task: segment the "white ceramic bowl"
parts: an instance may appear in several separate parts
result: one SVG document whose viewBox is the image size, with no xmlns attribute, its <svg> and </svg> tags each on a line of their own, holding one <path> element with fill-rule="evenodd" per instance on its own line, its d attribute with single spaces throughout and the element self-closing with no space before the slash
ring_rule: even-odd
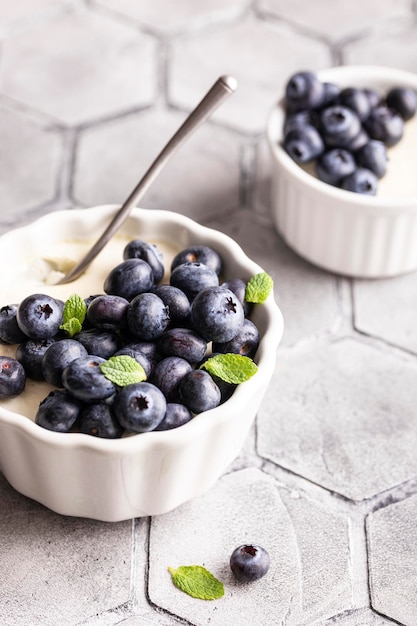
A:
<svg viewBox="0 0 417 626">
<path fill-rule="evenodd" d="M 141 434 L 114 440 L 106 440 L 78 433 L 62 434 L 46 430 L 35 424 L 28 416 L 34 414 L 35 407 L 29 404 L 19 415 L 13 409 L 15 400 L 1 401 L 0 406 L 0 470 L 16 490 L 61 514 L 85 517 L 106 521 L 118 521 L 135 517 L 165 513 L 206 490 L 213 484 L 239 452 L 258 409 L 275 367 L 277 348 L 283 332 L 282 316 L 271 294 L 265 304 L 255 306 L 252 318 L 260 329 L 262 337 L 256 359 L 259 370 L 253 378 L 237 387 L 231 399 L 215 409 L 199 414 L 188 423 L 174 430 Z M 187 246 L 202 243 L 214 247 L 223 258 L 226 278 L 239 276 L 247 280 L 262 269 L 246 256 L 238 244 L 223 233 L 202 226 L 188 218 L 172 212 L 134 209 L 130 217 L 103 253 L 111 256 L 98 280 L 93 278 L 93 286 L 86 284 L 98 271 L 93 265 L 82 278 L 71 284 L 59 287 L 42 285 L 36 291 L 64 297 L 76 292 L 83 296 L 102 292 L 102 277 L 122 259 L 112 253 L 111 244 L 122 248 L 129 239 L 138 238 L 169 247 L 164 265 L 169 268 L 169 255 Z M 37 266 L 36 259 L 68 254 L 65 241 L 88 246 L 106 226 L 117 207 L 107 206 L 52 213 L 23 228 L 12 231 L 0 238 L 0 264 L 10 269 L 0 276 L 0 291 L 3 299 L 15 292 L 20 299 L 26 291 L 33 293 L 33 285 L 24 284 L 27 276 L 32 274 Z"/>
<path fill-rule="evenodd" d="M 324 183 L 305 171 L 291 159 L 281 146 L 284 117 L 282 98 L 270 113 L 267 126 L 267 134 L 272 160 L 272 215 L 278 230 L 290 247 L 307 260 L 325 269 L 348 276 L 372 278 L 393 276 L 417 269 L 417 192 L 407 196 L 401 196 L 400 180 L 391 195 L 365 196 L 340 189 Z M 322 81 L 335 83 L 342 86 L 370 87 L 384 94 L 390 88 L 396 86 L 409 86 L 417 91 L 417 75 L 391 68 L 364 66 L 340 66 L 317 73 Z M 417 170 L 417 135 L 407 161 Z M 411 132 L 411 125 L 411 120 L 405 124 L 405 133 Z M 388 163 L 387 177 L 390 176 L 390 163 Z M 397 184 L 397 175 L 392 183 Z"/>
</svg>

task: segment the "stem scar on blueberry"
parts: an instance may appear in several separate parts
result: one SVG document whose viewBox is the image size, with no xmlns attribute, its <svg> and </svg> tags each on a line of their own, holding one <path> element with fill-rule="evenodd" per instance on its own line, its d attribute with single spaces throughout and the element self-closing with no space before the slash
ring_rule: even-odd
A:
<svg viewBox="0 0 417 626">
<path fill-rule="evenodd" d="M 231 312 L 236 313 L 236 304 L 231 297 L 229 297 L 226 302 L 226 310 Z"/>
<path fill-rule="evenodd" d="M 49 304 L 45 304 L 47 305 L 40 305 L 37 310 L 36 313 L 39 319 L 44 315 L 47 320 L 53 312 L 53 310 Z"/>
<path fill-rule="evenodd" d="M 140 411 L 145 410 L 147 409 L 149 405 L 148 401 L 146 397 L 141 395 L 136 397 L 132 400 L 132 408 L 137 409 Z"/>
</svg>

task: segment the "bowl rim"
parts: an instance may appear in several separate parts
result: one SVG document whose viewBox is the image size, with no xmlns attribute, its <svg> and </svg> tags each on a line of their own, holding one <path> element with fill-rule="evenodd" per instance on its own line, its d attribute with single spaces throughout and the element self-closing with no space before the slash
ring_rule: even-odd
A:
<svg viewBox="0 0 417 626">
<path fill-rule="evenodd" d="M 399 209 L 412 213 L 417 212 L 417 196 L 405 196 L 397 199 L 357 194 L 330 185 L 316 178 L 301 168 L 285 151 L 281 145 L 284 116 L 283 96 L 273 106 L 268 114 L 266 132 L 267 140 L 273 157 L 285 171 L 299 183 L 315 193 L 324 195 L 329 199 L 335 201 L 334 210 L 341 210 L 352 211 L 366 207 L 370 212 L 383 210 L 387 213 L 397 213 Z M 374 82 L 388 82 L 392 84 L 402 84 L 413 87 L 417 92 L 417 74 L 408 71 L 385 66 L 361 65 L 344 65 L 327 68 L 316 72 L 319 79 L 325 82 L 336 82 L 341 79 L 347 86 L 347 81 L 362 80 L 368 79 Z M 372 88 L 372 84 L 368 85 Z"/>
<path fill-rule="evenodd" d="M 257 356 L 258 371 L 256 375 L 244 383 L 239 384 L 230 399 L 213 409 L 200 413 L 187 423 L 175 429 L 134 434 L 118 439 L 109 439 L 94 437 L 81 433 L 59 433 L 42 428 L 28 417 L 0 406 L 0 422 L 20 431 L 33 439 L 56 448 L 79 448 L 105 454 L 120 454 L 174 449 L 187 443 L 197 436 L 201 436 L 218 423 L 233 419 L 232 403 L 239 406 L 241 395 L 243 399 L 255 389 L 262 386 L 264 376 L 272 372 L 276 362 L 276 352 L 283 333 L 284 323 L 281 311 L 272 292 L 263 305 L 267 319 L 267 327 L 260 344 Z M 229 236 L 216 229 L 202 225 L 189 217 L 172 211 L 135 207 L 130 214 L 132 218 L 146 218 L 148 222 L 168 221 L 209 239 L 215 237 L 228 246 L 232 255 L 237 256 L 250 272 L 256 273 L 264 270 L 244 252 L 241 246 Z M 25 225 L 14 229 L 0 236 L 0 245 L 5 238 L 18 237 L 43 223 L 48 225 L 62 223 L 68 220 L 88 220 L 92 211 L 98 213 L 105 218 L 110 218 L 120 205 L 110 204 L 81 209 L 61 210 L 55 211 L 42 216 Z"/>
</svg>

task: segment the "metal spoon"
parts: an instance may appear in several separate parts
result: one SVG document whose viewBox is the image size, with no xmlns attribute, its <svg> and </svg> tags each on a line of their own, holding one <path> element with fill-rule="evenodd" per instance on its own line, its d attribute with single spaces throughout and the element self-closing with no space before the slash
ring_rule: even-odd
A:
<svg viewBox="0 0 417 626">
<path fill-rule="evenodd" d="M 224 101 L 234 92 L 237 86 L 237 80 L 231 76 L 221 76 L 214 84 L 201 101 L 191 113 L 162 150 L 134 189 L 96 242 L 88 252 L 57 284 L 64 284 L 72 282 L 80 276 L 104 247 L 126 219 L 132 209 L 144 195 L 148 188 L 174 153 L 185 141 L 214 111 Z"/>
</svg>

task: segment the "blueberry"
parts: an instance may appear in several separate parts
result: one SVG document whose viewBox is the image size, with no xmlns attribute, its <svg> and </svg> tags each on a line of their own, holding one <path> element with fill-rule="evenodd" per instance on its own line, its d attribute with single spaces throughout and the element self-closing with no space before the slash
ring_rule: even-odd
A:
<svg viewBox="0 0 417 626">
<path fill-rule="evenodd" d="M 87 318 L 91 325 L 96 327 L 108 329 L 118 329 L 126 326 L 127 309 L 129 304 L 128 300 L 120 296 L 114 295 L 101 295 L 94 298 L 90 303 L 87 309 Z"/>
<path fill-rule="evenodd" d="M 113 408 L 107 404 L 101 403 L 86 406 L 82 410 L 79 416 L 79 422 L 78 427 L 80 432 L 86 434 L 102 438 L 115 439 L 121 437 L 124 431 L 114 415 Z"/>
<path fill-rule="evenodd" d="M 352 154 L 344 148 L 335 148 L 334 149 L 326 151 L 317 161 L 315 165 L 316 174 L 321 181 L 338 186 L 342 179 L 353 172 L 356 168 L 355 160 Z"/>
<path fill-rule="evenodd" d="M 126 260 L 132 258 L 141 259 L 148 263 L 152 269 L 155 283 L 157 283 L 161 281 L 164 275 L 164 266 L 162 260 L 162 255 L 156 246 L 141 240 L 137 239 L 128 243 L 125 247 L 123 253 L 123 259 Z"/>
<path fill-rule="evenodd" d="M 364 88 L 364 92 L 366 95 L 368 99 L 370 106 L 371 110 L 372 109 L 378 106 L 381 102 L 381 98 L 380 94 L 376 91 L 372 89 L 366 88 Z"/>
<path fill-rule="evenodd" d="M 378 178 L 382 178 L 385 174 L 387 169 L 387 160 L 388 160 L 386 147 L 383 142 L 376 140 L 370 140 L 367 144 L 362 147 L 357 153 L 356 157 L 359 165 L 372 171 Z"/>
<path fill-rule="evenodd" d="M 84 346 L 88 354 L 98 356 L 107 359 L 114 355 L 115 352 L 121 348 L 121 341 L 119 336 L 115 331 L 111 330 L 96 328 L 89 329 L 83 330 L 75 336 L 76 340 Z"/>
<path fill-rule="evenodd" d="M 35 423 L 42 427 L 56 432 L 65 433 L 69 432 L 76 422 L 82 408 L 83 404 L 65 390 L 52 390 L 49 394 L 40 404 L 35 417 Z"/>
<path fill-rule="evenodd" d="M 302 128 L 306 126 L 311 126 L 316 127 L 318 124 L 318 117 L 316 112 L 311 110 L 304 110 L 291 114 L 287 115 L 284 122 L 284 128 L 283 132 L 284 136 L 291 130 L 298 128 Z"/>
<path fill-rule="evenodd" d="M 229 289 L 236 295 L 243 307 L 244 311 L 245 317 L 249 317 L 250 314 L 253 309 L 253 303 L 247 302 L 246 297 L 246 290 L 247 282 L 240 278 L 234 278 L 229 280 L 222 283 L 221 286 L 225 288 Z"/>
<path fill-rule="evenodd" d="M 106 278 L 104 284 L 104 290 L 107 294 L 120 296 L 130 301 L 134 297 L 140 293 L 149 291 L 154 286 L 154 279 L 153 272 L 149 264 L 141 259 L 127 259 L 112 269 Z"/>
<path fill-rule="evenodd" d="M 291 129 L 284 137 L 283 145 L 285 150 L 294 161 L 300 164 L 309 162 L 318 157 L 324 151 L 324 144 L 321 136 L 318 130 L 314 127 L 310 125 L 305 125 L 305 126 Z"/>
<path fill-rule="evenodd" d="M 140 350 L 129 346 L 125 346 L 115 352 L 113 356 L 125 355 L 129 356 L 134 359 L 143 367 L 146 377 L 148 378 L 153 368 L 153 364 L 150 357 Z"/>
<path fill-rule="evenodd" d="M 340 95 L 341 89 L 338 85 L 330 82 L 323 82 L 324 92 L 324 96 L 322 106 L 328 106 L 337 103 Z"/>
<path fill-rule="evenodd" d="M 401 116 L 404 121 L 411 119 L 415 114 L 417 110 L 417 94 L 412 88 L 396 87 L 389 91 L 386 97 L 386 103 L 389 108 L 397 112 Z"/>
<path fill-rule="evenodd" d="M 18 324 L 23 333 L 32 339 L 45 339 L 53 337 L 58 333 L 62 320 L 62 316 L 64 304 L 61 300 L 57 300 L 46 294 L 32 294 L 22 300 L 18 306 L 16 315 Z"/>
<path fill-rule="evenodd" d="M 169 311 L 163 300 L 153 293 L 146 292 L 138 295 L 133 298 L 128 307 L 127 318 L 128 328 L 133 335 L 143 340 L 147 341 L 154 340 L 161 336 L 170 322 Z"/>
<path fill-rule="evenodd" d="M 257 351 L 260 340 L 260 334 L 258 328 L 251 320 L 245 319 L 242 326 L 235 337 L 228 341 L 223 343 L 219 343 L 213 342 L 212 348 L 213 352 L 226 353 L 233 353 L 248 357 L 253 359 Z"/>
<path fill-rule="evenodd" d="M 212 287 L 203 290 L 197 295 L 192 304 L 191 311 L 191 319 L 193 327 L 206 341 L 212 341 L 218 343 L 223 343 L 229 341 L 238 333 L 242 326 L 244 321 L 244 313 L 243 308 L 239 300 L 232 291 L 223 287 Z"/>
<path fill-rule="evenodd" d="M 171 324 L 183 324 L 187 322 L 190 312 L 190 301 L 184 292 L 180 289 L 171 285 L 166 284 L 162 284 L 152 289 L 152 293 L 157 294 L 168 308 L 170 321 Z"/>
<path fill-rule="evenodd" d="M 158 340 L 158 346 L 161 352 L 167 356 L 175 356 L 184 359 L 190 363 L 194 364 L 200 362 L 204 357 L 207 350 L 207 341 L 192 329 L 184 328 L 173 328 L 166 331 Z"/>
<path fill-rule="evenodd" d="M 71 362 L 64 370 L 62 376 L 62 382 L 64 387 L 77 399 L 90 403 L 94 403 L 102 401 L 114 394 L 116 390 L 114 383 L 107 379 L 101 371 L 100 366 L 106 359 L 91 355 L 84 357 L 80 357 Z"/>
<path fill-rule="evenodd" d="M 367 143 L 370 139 L 368 133 L 362 127 L 358 135 L 346 144 L 345 149 L 353 153 L 355 153 Z"/>
<path fill-rule="evenodd" d="M 201 263 L 213 270 L 216 274 L 220 274 L 222 270 L 222 260 L 219 254 L 215 250 L 208 246 L 202 245 L 195 245 L 186 248 L 177 254 L 173 259 L 171 265 L 171 271 L 184 263 Z"/>
<path fill-rule="evenodd" d="M 43 381 L 44 379 L 42 368 L 42 359 L 48 348 L 54 343 L 55 339 L 49 338 L 51 339 L 39 340 L 28 340 L 17 347 L 16 353 L 16 357 L 23 366 L 26 372 L 26 376 L 34 380 Z"/>
<path fill-rule="evenodd" d="M 378 180 L 376 175 L 372 171 L 365 168 L 357 168 L 354 172 L 341 181 L 341 187 L 348 191 L 354 192 L 366 195 L 376 195 L 378 184 Z"/>
<path fill-rule="evenodd" d="M 212 373 L 209 373 L 218 387 L 220 391 L 221 397 L 220 403 L 222 403 L 229 399 L 233 394 L 236 387 L 236 384 L 229 383 Z M 201 365 L 213 356 L 216 356 L 216 354 L 222 354 L 219 352 L 213 352 L 206 355 L 202 362 L 198 364 L 197 369 L 199 369 Z"/>
<path fill-rule="evenodd" d="M 162 357 L 160 353 L 159 348 L 156 342 L 140 341 L 130 341 L 126 342 L 122 349 L 131 349 L 136 352 L 143 354 L 147 359 L 152 369 L 156 364 Z M 146 368 L 144 367 L 144 368 L 146 372 Z"/>
<path fill-rule="evenodd" d="M 0 308 L 0 341 L 9 344 L 17 344 L 24 341 L 28 338 L 19 327 L 17 321 L 16 316 L 18 305 L 16 304 L 10 304 Z"/>
<path fill-rule="evenodd" d="M 179 396 L 181 401 L 191 412 L 196 414 L 216 407 L 221 403 L 221 394 L 220 390 L 209 373 L 204 370 L 192 370 L 181 379 L 179 386 Z"/>
<path fill-rule="evenodd" d="M 404 126 L 404 122 L 401 116 L 393 110 L 384 105 L 380 105 L 372 110 L 368 119 L 364 122 L 365 127 L 371 138 L 382 141 L 389 147 L 394 145 L 399 142 L 403 135 Z"/>
<path fill-rule="evenodd" d="M 322 83 L 314 73 L 306 71 L 299 72 L 291 76 L 285 88 L 285 104 L 288 111 L 298 111 L 304 109 L 313 109 L 322 105 L 325 95 L 325 89 Z"/>
<path fill-rule="evenodd" d="M 155 385 L 161 390 L 168 402 L 175 402 L 179 399 L 178 392 L 179 384 L 184 375 L 192 370 L 190 363 L 186 360 L 182 358 L 174 356 L 163 358 L 159 363 L 158 362 L 152 372 L 149 382 Z"/>
<path fill-rule="evenodd" d="M 154 430 L 162 421 L 166 412 L 166 400 L 162 392 L 154 385 L 150 383 L 144 382 L 131 384 L 124 387 L 117 393 L 114 402 L 114 409 L 116 417 L 122 427 L 129 431 L 137 433 L 142 433 Z"/>
<path fill-rule="evenodd" d="M 353 110 L 357 115 L 361 121 L 363 121 L 368 118 L 371 110 L 371 105 L 368 96 L 363 89 L 352 87 L 346 87 L 340 92 L 339 99 L 340 104 Z"/>
<path fill-rule="evenodd" d="M 9 398 L 17 396 L 24 390 L 26 379 L 25 371 L 21 363 L 17 359 L 6 356 L 0 356 L 0 399 Z"/>
<path fill-rule="evenodd" d="M 157 431 L 172 430 L 170 429 L 176 428 L 183 425 L 188 422 L 192 419 L 192 415 L 188 408 L 184 405 L 179 403 L 167 403 L 166 412 L 164 417 L 162 421 L 155 429 Z"/>
<path fill-rule="evenodd" d="M 206 287 L 215 286 L 219 285 L 219 279 L 215 270 L 204 264 L 199 262 L 186 262 L 175 267 L 172 272 L 170 278 L 170 283 L 171 285 L 180 289 L 184 292 L 191 302 L 199 292 Z"/>
<path fill-rule="evenodd" d="M 345 147 L 361 132 L 361 123 L 359 118 L 353 110 L 341 105 L 332 105 L 323 110 L 320 120 L 324 141 L 328 147 Z"/>
<path fill-rule="evenodd" d="M 265 549 L 258 545 L 241 545 L 234 550 L 230 557 L 230 567 L 236 579 L 240 582 L 246 583 L 255 581 L 263 577 L 269 571 L 270 565 L 270 558 L 268 553 Z"/>
<path fill-rule="evenodd" d="M 47 349 L 42 359 L 41 366 L 43 376 L 46 381 L 57 387 L 62 387 L 62 373 L 69 363 L 76 358 L 87 355 L 87 351 L 83 345 L 74 339 L 65 339 L 53 342 Z"/>
</svg>

